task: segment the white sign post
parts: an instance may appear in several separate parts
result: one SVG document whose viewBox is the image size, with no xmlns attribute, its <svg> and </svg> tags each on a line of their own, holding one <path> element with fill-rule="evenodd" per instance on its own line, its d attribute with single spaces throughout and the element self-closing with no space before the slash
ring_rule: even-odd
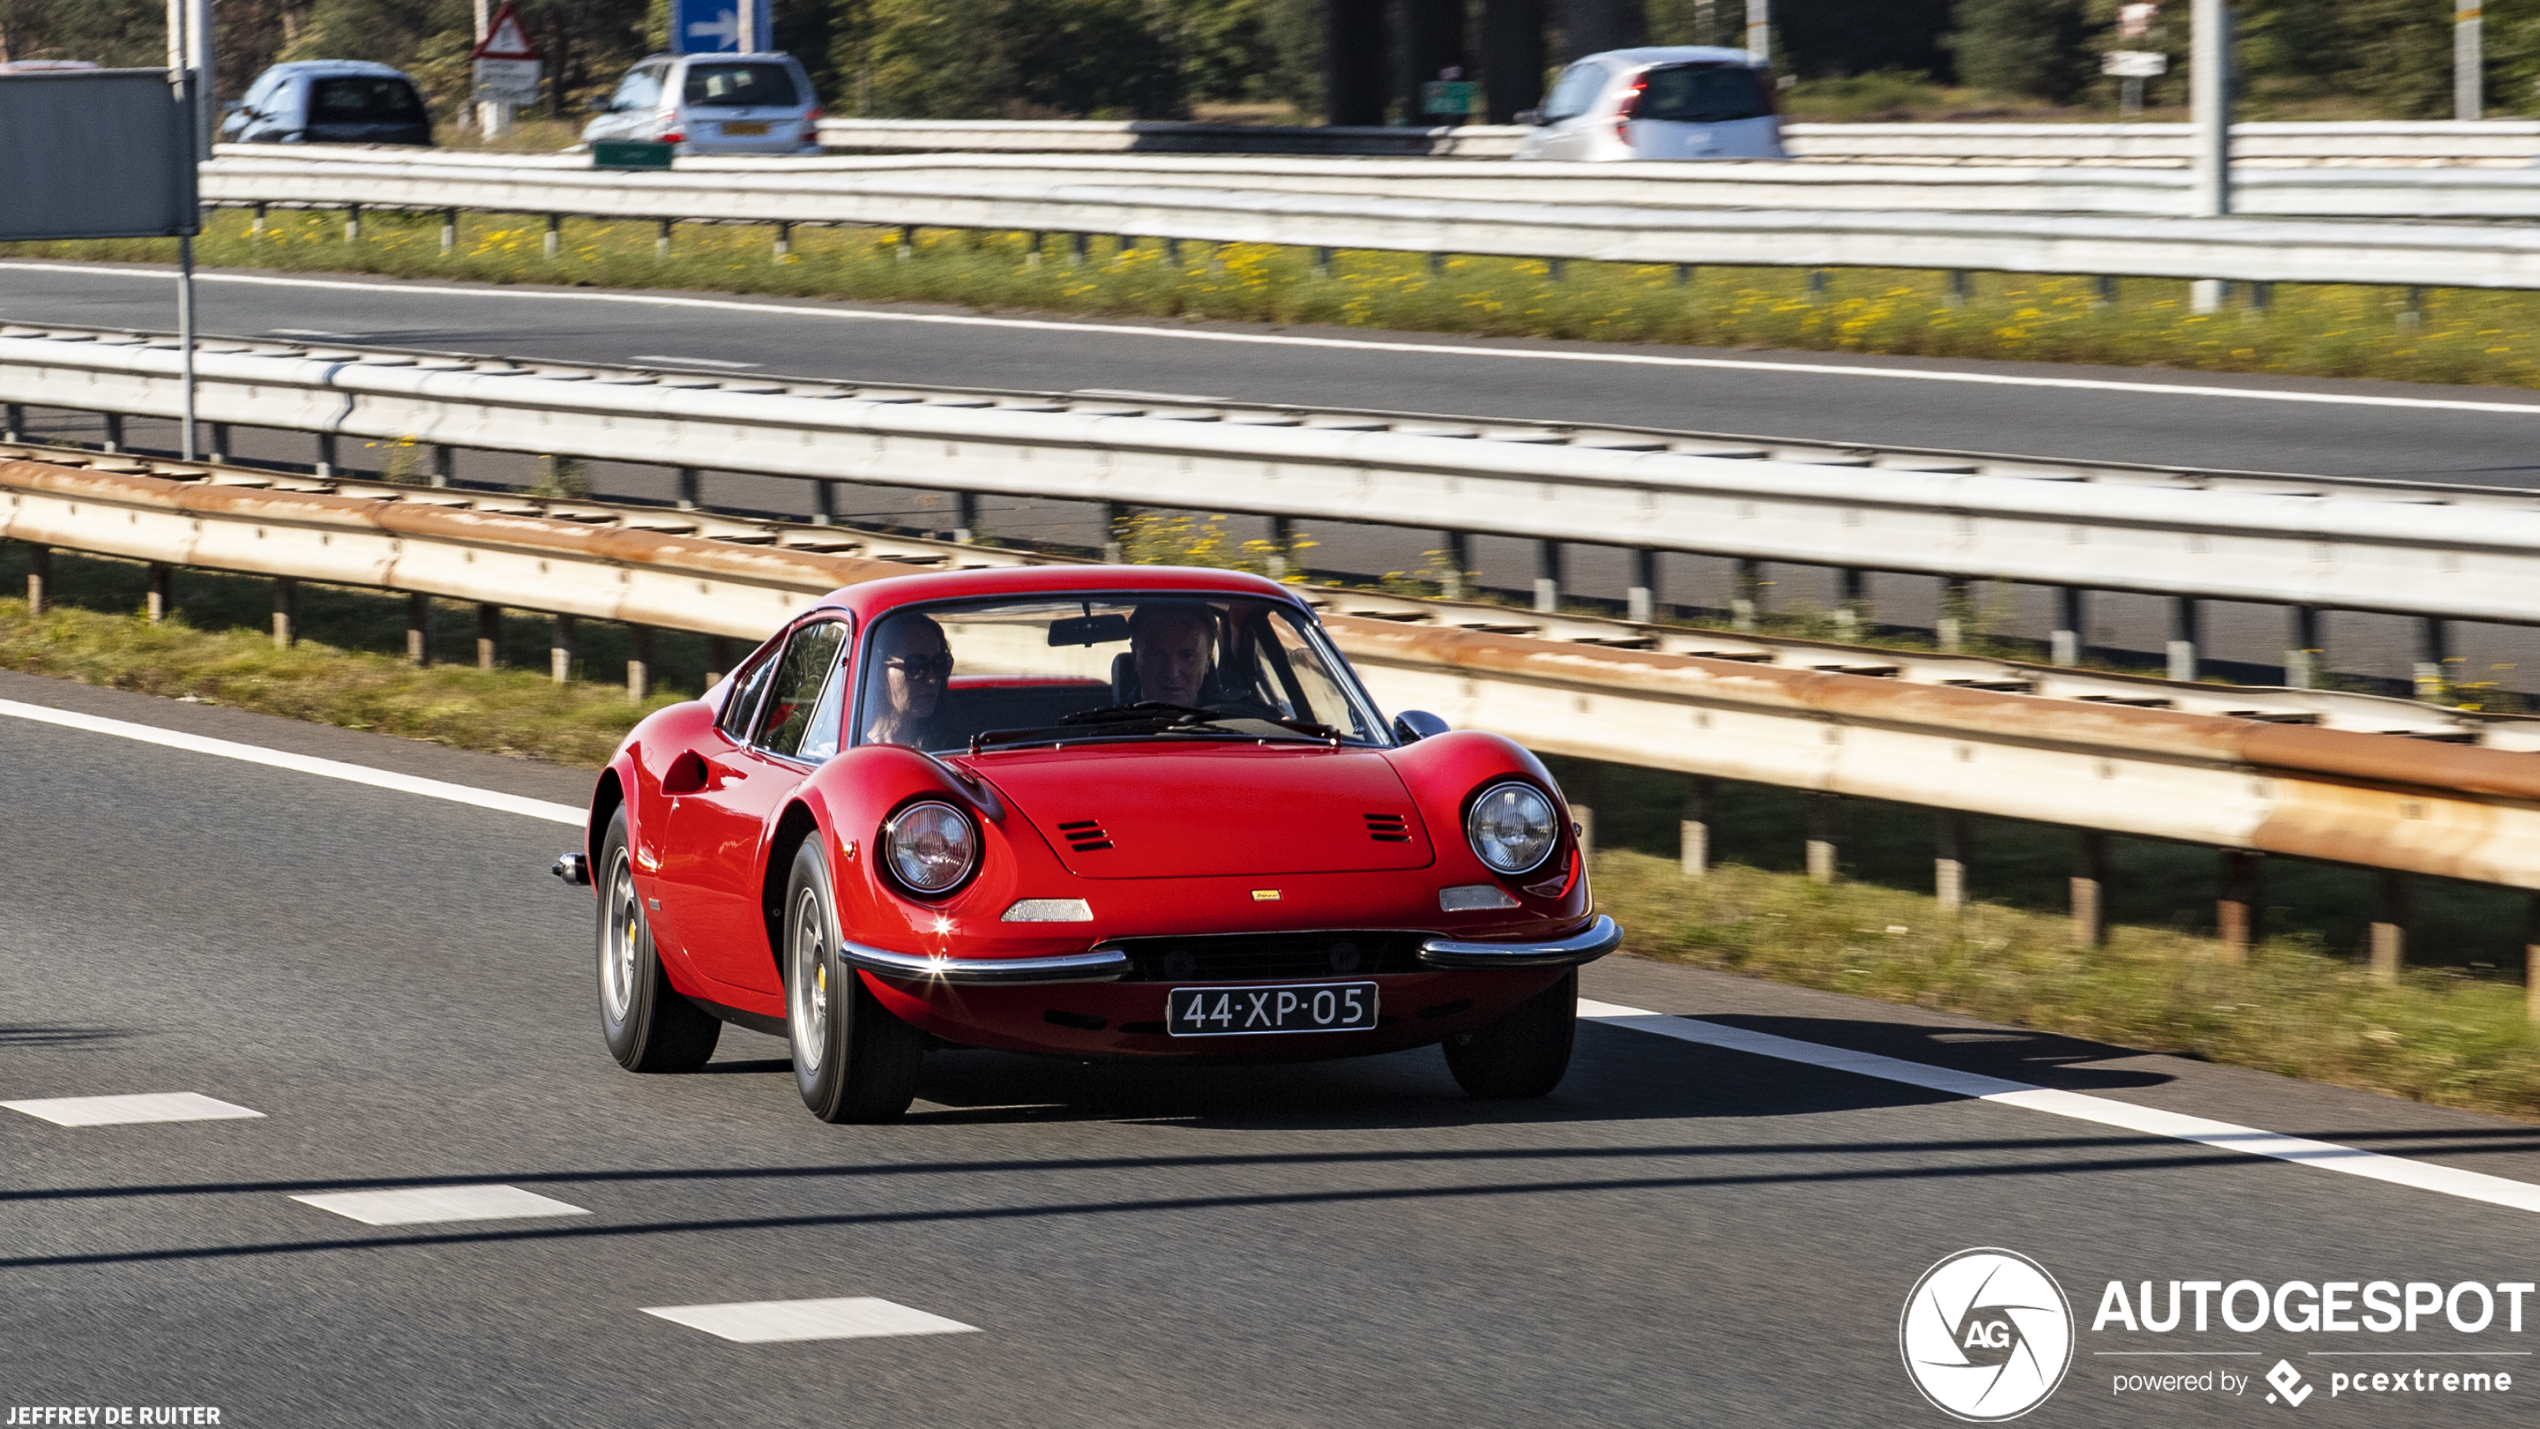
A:
<svg viewBox="0 0 2540 1429">
<path fill-rule="evenodd" d="M 474 92 L 486 138 L 502 138 L 510 133 L 513 107 L 536 102 L 542 71 L 542 57 L 530 42 L 513 0 L 506 0 L 486 23 L 480 41 L 472 53 Z"/>
<path fill-rule="evenodd" d="M 2121 116 L 2129 118 L 2139 114 L 2142 108 L 2145 79 L 2165 74 L 2168 67 L 2168 55 L 2157 51 L 2111 51 L 2103 55 L 2102 73 L 2121 79 Z"/>
</svg>

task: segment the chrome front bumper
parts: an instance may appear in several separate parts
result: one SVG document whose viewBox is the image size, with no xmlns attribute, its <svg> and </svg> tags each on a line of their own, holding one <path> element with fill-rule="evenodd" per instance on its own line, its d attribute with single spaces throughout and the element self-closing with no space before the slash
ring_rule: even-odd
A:
<svg viewBox="0 0 2540 1429">
<path fill-rule="evenodd" d="M 1613 951 L 1621 943 L 1623 932 L 1611 917 L 1599 914 L 1588 928 L 1568 938 L 1550 942 L 1505 943 L 1431 939 L 1420 945 L 1420 960 L 1429 967 L 1456 970 L 1513 969 L 1571 966 L 1586 963 Z"/>
</svg>

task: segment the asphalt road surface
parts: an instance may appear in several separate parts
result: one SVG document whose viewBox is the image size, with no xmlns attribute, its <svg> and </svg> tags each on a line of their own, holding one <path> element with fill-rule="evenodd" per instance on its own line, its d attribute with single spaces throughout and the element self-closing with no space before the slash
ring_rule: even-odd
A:
<svg viewBox="0 0 2540 1429">
<path fill-rule="evenodd" d="M 70 1406 L 217 1408 L 221 1425 L 1941 1425 L 1899 1358 L 1899 1317 L 1924 1270 L 1963 1248 L 2004 1247 L 2034 1258 L 2060 1282 L 2079 1350 L 2037 1425 L 2274 1423 L 2265 1375 L 2281 1361 L 2306 1401 L 2289 1423 L 2530 1423 L 2540 1303 L 2492 1289 L 2530 1281 L 2540 1135 L 2532 1127 L 1618 956 L 1588 969 L 1586 996 L 1662 1015 L 1586 1025 L 1569 1081 L 1540 1103 L 1467 1102 L 1430 1051 L 1296 1069 L 1085 1066 L 978 1052 L 933 1053 L 904 1124 L 830 1128 L 800 1109 L 777 1040 L 731 1030 L 706 1074 L 645 1079 L 616 1069 L 594 1027 L 588 897 L 544 872 L 573 831 L 540 818 L 36 721 L 0 705 L 0 1102 L 188 1092 L 261 1115 L 82 1127 L 0 1109 L 0 1424 Z M 2482 1284 L 2494 1323 L 2468 1334 L 2428 1311 L 2412 1332 L 2094 1328 L 2107 1282 Z M 0 696 L 549 801 L 579 802 L 584 773 L 7 674 Z M 293 1197 L 497 1185 L 563 1204 L 547 1214 L 373 1225 Z M 648 1310 L 839 1298 L 883 1337 L 737 1342 Z M 2308 1166 L 2122 1126 L 2164 1111 L 2377 1152 Z M 2505 1371 L 2511 1391 L 2330 1394 L 2333 1373 Z M 2087 1095 L 2043 1110 L 1917 1087 L 1951 1068 Z M 2117 1392 L 2118 1375 L 2208 1373 L 2245 1390 Z M 1799 1045 L 1778 1057 L 1703 1044 L 1760 1031 Z M 1847 1048 L 1924 1068 L 1842 1071 Z M 2045 1345 L 2044 1308 L 2024 1308 L 2020 1345 Z"/>
</svg>

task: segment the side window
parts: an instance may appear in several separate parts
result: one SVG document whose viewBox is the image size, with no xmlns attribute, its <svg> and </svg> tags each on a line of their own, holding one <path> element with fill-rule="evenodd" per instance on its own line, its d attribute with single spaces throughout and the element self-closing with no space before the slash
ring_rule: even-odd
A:
<svg viewBox="0 0 2540 1429">
<path fill-rule="evenodd" d="M 611 109 L 619 111 L 650 109 L 660 102 L 664 69 L 656 64 L 636 67 L 626 75 L 611 100 Z"/>
<path fill-rule="evenodd" d="M 1586 113 L 1607 84 L 1609 75 L 1603 66 L 1581 62 L 1563 73 L 1542 106 L 1543 117 L 1548 121 L 1564 120 Z"/>
<path fill-rule="evenodd" d="M 774 662 L 775 673 L 761 724 L 762 734 L 757 742 L 770 753 L 801 758 L 807 734 L 815 725 L 815 711 L 822 706 L 824 685 L 843 682 L 831 679 L 847 629 L 843 622 L 831 620 L 803 627 L 792 636 L 781 658 Z M 834 720 L 827 740 L 834 753 Z"/>
<path fill-rule="evenodd" d="M 717 728 L 737 742 L 745 742 L 745 731 L 751 727 L 751 718 L 778 662 L 773 656 L 757 660 L 733 677 L 733 687 L 723 703 L 716 721 Z"/>
</svg>

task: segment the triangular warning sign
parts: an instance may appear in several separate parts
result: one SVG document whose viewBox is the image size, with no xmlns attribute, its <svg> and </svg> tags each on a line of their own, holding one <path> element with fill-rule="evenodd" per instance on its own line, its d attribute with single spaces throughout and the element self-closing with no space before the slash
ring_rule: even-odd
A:
<svg viewBox="0 0 2540 1429">
<path fill-rule="evenodd" d="M 540 53 L 530 42 L 513 0 L 506 0 L 490 20 L 485 38 L 475 47 L 472 58 L 532 60 L 541 58 Z"/>
</svg>

